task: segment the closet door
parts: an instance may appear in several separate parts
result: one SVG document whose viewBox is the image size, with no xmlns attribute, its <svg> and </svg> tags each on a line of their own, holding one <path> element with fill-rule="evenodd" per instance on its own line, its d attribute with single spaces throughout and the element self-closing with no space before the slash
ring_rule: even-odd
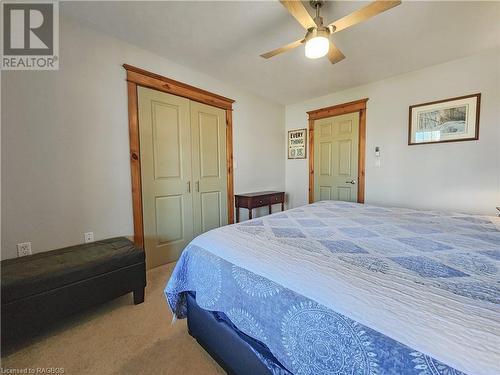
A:
<svg viewBox="0 0 500 375">
<path fill-rule="evenodd" d="M 193 237 L 193 211 L 192 192 L 190 116 L 190 100 L 143 87 L 138 87 L 140 149 L 142 184 L 144 238 L 147 267 L 149 268 L 177 260 L 181 252 Z"/>
<path fill-rule="evenodd" d="M 199 103 L 191 101 L 192 167 L 194 186 L 193 198 L 194 218 L 194 230 L 196 235 L 227 224 L 227 181 L 226 158 L 226 118 L 224 110 Z"/>
</svg>

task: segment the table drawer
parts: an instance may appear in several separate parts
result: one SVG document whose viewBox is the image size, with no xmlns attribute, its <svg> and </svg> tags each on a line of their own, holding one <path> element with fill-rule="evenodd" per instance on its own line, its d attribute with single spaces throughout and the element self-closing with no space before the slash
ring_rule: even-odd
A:
<svg viewBox="0 0 500 375">
<path fill-rule="evenodd" d="M 278 193 L 280 194 L 276 194 L 269 196 L 269 200 L 270 204 L 281 203 L 285 202 L 284 201 L 284 193 Z"/>
<path fill-rule="evenodd" d="M 270 200 L 270 196 L 264 196 L 260 197 L 256 197 L 252 198 L 252 206 L 254 207 L 258 207 L 262 206 L 269 205 Z"/>
</svg>

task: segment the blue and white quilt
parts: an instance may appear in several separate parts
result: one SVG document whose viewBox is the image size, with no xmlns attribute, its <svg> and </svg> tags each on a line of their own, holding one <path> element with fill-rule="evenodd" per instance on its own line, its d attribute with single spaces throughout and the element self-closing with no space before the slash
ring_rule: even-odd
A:
<svg viewBox="0 0 500 375">
<path fill-rule="evenodd" d="M 411 374 L 419 375 L 450 374 L 500 374 L 500 231 L 494 218 L 451 213 L 380 207 L 333 201 L 325 201 L 210 231 L 196 238 L 184 251 L 164 292 L 177 318 L 185 318 L 185 291 L 195 291 L 198 304 L 205 309 L 225 313 L 238 329 L 265 344 L 284 367 L 294 374 Z"/>
</svg>

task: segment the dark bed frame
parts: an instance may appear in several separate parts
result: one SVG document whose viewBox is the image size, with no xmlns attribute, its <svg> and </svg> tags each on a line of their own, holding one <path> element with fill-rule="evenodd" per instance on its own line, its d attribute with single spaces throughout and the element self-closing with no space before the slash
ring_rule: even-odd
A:
<svg viewBox="0 0 500 375">
<path fill-rule="evenodd" d="M 262 343 L 246 335 L 233 326 L 225 319 L 221 319 L 218 314 L 201 308 L 196 302 L 195 294 L 190 291 L 187 295 L 187 318 L 189 334 L 197 340 L 197 341 L 224 370 L 231 375 L 269 375 L 273 373 L 261 358 L 263 357 L 267 358 L 267 362 L 284 374 L 290 374 L 279 362 Z"/>
</svg>

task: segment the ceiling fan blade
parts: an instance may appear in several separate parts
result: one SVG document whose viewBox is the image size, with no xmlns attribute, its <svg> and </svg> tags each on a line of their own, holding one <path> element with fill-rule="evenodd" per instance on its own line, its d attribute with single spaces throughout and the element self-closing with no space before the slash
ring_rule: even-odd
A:
<svg viewBox="0 0 500 375">
<path fill-rule="evenodd" d="M 279 54 L 286 52 L 295 48 L 301 45 L 304 41 L 304 39 L 301 39 L 274 50 L 268 52 L 260 55 L 262 57 L 268 59 Z"/>
<path fill-rule="evenodd" d="M 332 64 L 334 64 L 344 59 L 345 57 L 341 51 L 330 41 L 330 45 L 328 54 L 328 58 Z"/>
<path fill-rule="evenodd" d="M 360 23 L 364 21 L 396 6 L 401 4 L 401 1 L 395 1 L 377 0 L 364 7 L 359 9 L 344 17 L 334 22 L 329 25 L 330 29 L 333 25 L 335 28 L 333 32 L 337 32 Z"/>
<path fill-rule="evenodd" d="M 293 0 L 288 1 L 280 0 L 280 2 L 298 22 L 306 29 L 317 26 L 314 20 L 306 9 L 301 1 Z"/>
</svg>

